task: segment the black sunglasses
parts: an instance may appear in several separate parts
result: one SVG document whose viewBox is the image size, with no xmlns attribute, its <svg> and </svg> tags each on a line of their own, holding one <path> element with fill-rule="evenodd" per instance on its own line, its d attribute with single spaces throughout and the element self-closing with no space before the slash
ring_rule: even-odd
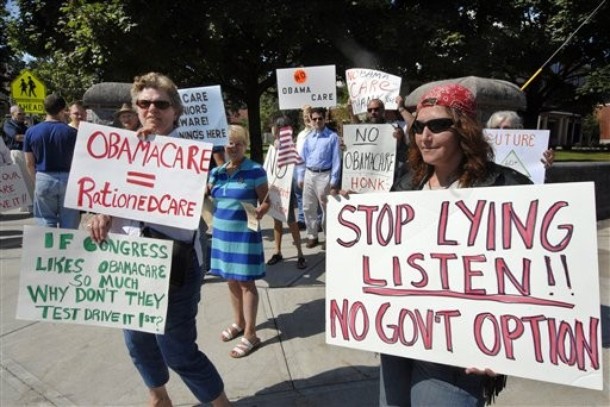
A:
<svg viewBox="0 0 610 407">
<path fill-rule="evenodd" d="M 426 126 L 431 132 L 435 134 L 449 130 L 453 126 L 454 122 L 453 119 L 447 118 L 441 118 L 439 119 L 435 119 L 424 122 L 417 120 L 414 121 L 412 127 L 415 133 L 418 134 L 422 134 Z"/>
<path fill-rule="evenodd" d="M 321 121 L 325 119 L 321 117 L 320 117 L 312 117 L 311 120 L 314 121 Z"/>
<path fill-rule="evenodd" d="M 162 100 L 150 101 L 152 100 L 137 100 L 136 103 L 137 106 L 143 109 L 147 109 L 152 105 L 154 105 L 157 109 L 164 110 L 168 109 L 172 104 L 168 101 Z"/>
<path fill-rule="evenodd" d="M 381 111 L 381 108 L 368 108 L 367 111 L 370 112 L 374 112 Z"/>
</svg>

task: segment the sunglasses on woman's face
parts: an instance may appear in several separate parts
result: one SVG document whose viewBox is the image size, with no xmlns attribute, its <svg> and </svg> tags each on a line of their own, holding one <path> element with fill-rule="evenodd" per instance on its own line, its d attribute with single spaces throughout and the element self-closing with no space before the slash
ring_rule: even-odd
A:
<svg viewBox="0 0 610 407">
<path fill-rule="evenodd" d="M 417 120 L 413 121 L 413 129 L 416 134 L 421 134 L 424 130 L 426 126 L 431 132 L 435 134 L 443 132 L 448 130 L 452 127 L 454 123 L 453 119 L 449 118 L 441 118 L 439 119 L 434 119 L 424 122 Z"/>
<path fill-rule="evenodd" d="M 163 100 L 158 100 L 154 101 L 150 100 L 137 100 L 136 103 L 137 106 L 143 109 L 147 109 L 152 105 L 154 105 L 157 109 L 164 110 L 168 109 L 171 105 L 171 102 Z"/>
</svg>

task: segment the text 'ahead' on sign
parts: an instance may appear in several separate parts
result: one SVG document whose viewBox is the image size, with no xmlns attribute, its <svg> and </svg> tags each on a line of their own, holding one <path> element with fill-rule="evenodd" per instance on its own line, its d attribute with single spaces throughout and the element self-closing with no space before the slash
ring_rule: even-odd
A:
<svg viewBox="0 0 610 407">
<path fill-rule="evenodd" d="M 44 114 L 44 109 L 43 102 L 46 95 L 46 87 L 39 79 L 28 70 L 23 70 L 13 81 L 11 84 L 11 95 L 13 100 L 27 113 L 40 114 Z"/>
</svg>

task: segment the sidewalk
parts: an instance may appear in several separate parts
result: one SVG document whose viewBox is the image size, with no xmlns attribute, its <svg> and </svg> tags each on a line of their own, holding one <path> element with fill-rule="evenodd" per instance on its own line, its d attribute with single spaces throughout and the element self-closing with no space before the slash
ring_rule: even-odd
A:
<svg viewBox="0 0 610 407">
<path fill-rule="evenodd" d="M 258 333 L 263 342 L 258 350 L 246 358 L 235 360 L 228 355 L 235 342 L 223 343 L 219 334 L 232 320 L 226 284 L 216 277 L 208 276 L 202 289 L 203 296 L 198 317 L 199 345 L 218 368 L 225 382 L 227 394 L 236 406 L 377 406 L 378 388 L 378 360 L 373 353 L 326 345 L 324 341 L 325 253 L 318 248 L 303 249 L 309 266 L 305 271 L 296 269 L 296 251 L 287 232 L 282 243 L 283 261 L 267 268 L 267 278 L 258 282 L 260 301 L 258 317 Z M 21 249 L 22 226 L 33 223 L 32 218 L 16 212 L 0 215 L 0 334 L 1 346 L 0 405 L 4 407 L 21 406 L 145 406 L 147 393 L 127 354 L 120 329 L 15 320 Z M 609 334 L 605 331 L 603 356 L 605 390 L 601 392 L 511 377 L 495 406 L 533 405 L 579 405 L 598 406 L 607 405 L 610 398 L 609 382 L 610 366 Z M 610 306 L 610 220 L 598 222 L 598 241 L 600 264 L 602 303 Z M 196 404 L 194 398 L 176 375 L 172 374 L 168 387 L 175 406 L 191 406 Z M 263 223 L 266 259 L 273 254 L 272 220 L 267 216 Z M 604 314 L 606 330 L 610 325 L 608 307 Z"/>
</svg>

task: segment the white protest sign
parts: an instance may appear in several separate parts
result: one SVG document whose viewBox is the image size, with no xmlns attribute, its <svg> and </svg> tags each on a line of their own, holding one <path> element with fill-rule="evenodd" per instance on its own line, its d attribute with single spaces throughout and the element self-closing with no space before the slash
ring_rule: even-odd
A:
<svg viewBox="0 0 610 407">
<path fill-rule="evenodd" d="M 145 141 L 141 140 L 131 131 L 83 122 L 79 127 L 72 165 L 65 198 L 65 207 L 193 230 L 198 227 L 212 150 L 212 144 L 172 137 L 154 136 Z"/>
<path fill-rule="evenodd" d="M 536 184 L 543 184 L 545 177 L 545 168 L 541 160 L 543 156 L 543 152 L 548 149 L 549 138 L 550 134 L 549 130 L 513 129 L 484 129 L 484 133 L 487 139 L 494 149 L 495 155 L 495 162 L 499 164 L 513 169 L 527 176 Z"/>
<path fill-rule="evenodd" d="M 10 164 L 8 165 L 0 166 L 0 212 L 7 211 L 13 209 L 32 205 L 32 200 L 30 196 L 22 173 L 18 164 Z"/>
<path fill-rule="evenodd" d="M 600 390 L 603 384 L 602 353 L 594 183 L 581 183 L 516 186 L 366 194 L 328 200 L 328 228 L 326 274 L 326 341 L 330 344 L 464 367 L 489 368 L 498 373 Z"/>
<path fill-rule="evenodd" d="M 368 102 L 373 99 L 380 99 L 384 104 L 386 110 L 396 110 L 398 107 L 395 99 L 400 94 L 401 80 L 403 78 L 380 71 L 370 69 L 355 68 L 346 70 L 346 80 L 351 103 L 354 114 L 366 113 Z"/>
<path fill-rule="evenodd" d="M 328 66 L 320 66 L 278 69 L 276 70 L 279 105 L 280 110 L 300 109 L 305 105 L 309 105 L 313 107 L 332 107 L 337 105 L 336 88 L 336 68 L 333 64 Z"/>
<path fill-rule="evenodd" d="M 17 314 L 19 319 L 66 323 L 72 323 L 129 329 L 154 333 L 163 333 L 165 327 L 173 241 L 134 237 L 110 233 L 106 240 L 99 244 L 94 242 L 85 231 L 39 227 L 25 225 Z"/>
<path fill-rule="evenodd" d="M 253 204 L 246 202 L 240 202 L 245 211 L 247 216 L 247 225 L 249 229 L 256 232 L 260 230 L 260 223 L 256 216 L 256 208 Z"/>
<path fill-rule="evenodd" d="M 180 124 L 177 130 L 181 138 L 186 139 L 202 140 L 211 143 L 216 146 L 224 146 L 227 142 L 228 134 L 229 134 L 223 98 L 220 85 L 213 86 L 184 89 L 178 90 L 184 109 L 183 113 L 178 120 Z"/>
<path fill-rule="evenodd" d="M 268 214 L 279 221 L 286 222 L 289 211 L 295 209 L 289 207 L 292 188 L 293 173 L 295 165 L 291 164 L 279 167 L 277 164 L 277 151 L 273 145 L 270 144 L 264 164 L 264 169 L 268 175 L 269 183 L 269 195 L 270 207 Z"/>
<path fill-rule="evenodd" d="M 342 169 L 342 188 L 360 193 L 371 192 L 386 192 L 390 190 L 393 182 L 396 154 L 396 140 L 393 136 L 394 127 L 389 124 L 363 124 L 359 125 L 343 125 L 343 139 L 346 147 L 343 154 Z"/>
</svg>

